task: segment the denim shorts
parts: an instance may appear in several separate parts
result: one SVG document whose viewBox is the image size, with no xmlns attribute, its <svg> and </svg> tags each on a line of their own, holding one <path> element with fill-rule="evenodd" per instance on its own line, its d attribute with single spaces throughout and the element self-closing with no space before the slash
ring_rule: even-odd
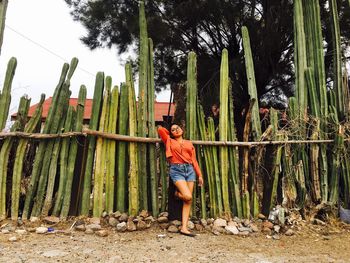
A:
<svg viewBox="0 0 350 263">
<path fill-rule="evenodd" d="M 174 183 L 180 180 L 190 182 L 194 182 L 196 181 L 196 177 L 194 169 L 192 165 L 190 164 L 171 164 L 170 167 L 170 177 Z"/>
</svg>

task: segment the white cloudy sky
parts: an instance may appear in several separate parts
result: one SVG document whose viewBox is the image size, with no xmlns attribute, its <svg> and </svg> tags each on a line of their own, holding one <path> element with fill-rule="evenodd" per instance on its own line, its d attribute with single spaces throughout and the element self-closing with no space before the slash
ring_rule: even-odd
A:
<svg viewBox="0 0 350 263">
<path fill-rule="evenodd" d="M 78 67 L 72 79 L 71 85 L 72 97 L 77 97 L 80 85 L 85 84 L 88 90 L 87 98 L 92 98 L 95 75 L 97 71 L 103 71 L 107 75 L 112 76 L 113 84 L 119 85 L 124 79 L 124 62 L 127 56 L 120 58 L 115 50 L 102 49 L 91 51 L 81 43 L 79 39 L 87 31 L 78 23 L 73 21 L 69 13 L 69 9 L 63 0 L 9 0 L 6 18 L 6 25 L 0 59 L 0 83 L 4 82 L 4 77 L 8 60 L 13 56 L 17 58 L 18 63 L 12 87 L 12 94 L 11 113 L 16 112 L 20 96 L 27 94 L 32 99 L 32 103 L 38 102 L 41 93 L 45 93 L 47 98 L 51 96 L 57 83 L 64 60 L 68 62 L 75 56 L 79 59 Z M 169 92 L 164 92 L 156 97 L 158 101 L 169 101 Z"/>
</svg>

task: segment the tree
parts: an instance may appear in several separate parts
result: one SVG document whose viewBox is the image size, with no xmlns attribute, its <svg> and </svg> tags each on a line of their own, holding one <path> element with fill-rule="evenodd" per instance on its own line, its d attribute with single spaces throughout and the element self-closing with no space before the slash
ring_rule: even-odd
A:
<svg viewBox="0 0 350 263">
<path fill-rule="evenodd" d="M 241 28 L 244 24 L 249 30 L 254 59 L 258 96 L 262 95 L 269 90 L 279 86 L 287 96 L 293 95 L 293 0 L 151 0 L 147 0 L 146 4 L 149 35 L 155 43 L 155 58 L 156 82 L 158 91 L 169 83 L 173 87 L 185 80 L 187 54 L 190 50 L 197 52 L 199 96 L 209 110 L 209 105 L 218 99 L 218 85 L 221 51 L 225 48 L 229 50 L 230 70 L 230 77 L 233 82 L 233 87 L 235 98 L 240 98 L 235 101 L 236 110 L 239 112 L 248 99 L 246 88 L 247 84 L 241 42 Z M 71 14 L 75 20 L 81 22 L 87 30 L 87 35 L 81 38 L 84 44 L 93 49 L 100 47 L 117 48 L 120 54 L 138 46 L 138 0 L 97 0 L 91 1 L 65 0 L 72 10 Z M 346 1 L 338 0 L 340 8 L 341 27 L 344 44 L 350 39 L 350 23 L 348 3 Z M 322 11 L 326 53 L 331 52 L 329 27 L 327 18 L 329 10 L 327 9 L 326 0 L 320 0 Z M 328 68 L 332 65 L 329 56 L 326 64 Z"/>
</svg>

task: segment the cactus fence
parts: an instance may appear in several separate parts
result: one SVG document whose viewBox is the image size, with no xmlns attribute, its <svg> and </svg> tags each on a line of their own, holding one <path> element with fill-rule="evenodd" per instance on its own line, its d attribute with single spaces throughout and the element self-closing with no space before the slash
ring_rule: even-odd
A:
<svg viewBox="0 0 350 263">
<path fill-rule="evenodd" d="M 236 216 L 245 218 L 254 217 L 261 212 L 266 213 L 277 204 L 300 209 L 321 203 L 350 205 L 350 171 L 349 144 L 350 138 L 349 109 L 350 103 L 347 76 L 342 71 L 336 1 L 331 1 L 333 36 L 336 53 L 334 59 L 334 89 L 327 90 L 325 83 L 324 60 L 318 1 L 294 0 L 296 98 L 290 98 L 289 108 L 284 111 L 270 110 L 268 116 L 261 116 L 258 109 L 252 52 L 250 45 L 248 28 L 242 27 L 242 37 L 250 100 L 249 110 L 245 114 L 246 120 L 242 142 L 237 140 L 233 110 L 234 100 L 232 96 L 234 87 L 229 78 L 229 53 L 223 49 L 220 76 L 220 99 L 219 140 L 215 142 L 215 126 L 212 118 L 206 118 L 197 91 L 197 65 L 195 52 L 189 52 L 186 100 L 186 137 L 196 145 L 197 157 L 204 175 L 205 186 L 195 191 L 192 215 L 198 217 Z M 141 209 L 151 211 L 155 216 L 167 209 L 167 181 L 165 156 L 160 139 L 156 138 L 154 118 L 154 104 L 153 42 L 148 36 L 143 0 L 140 4 L 140 20 L 139 91 L 137 104 L 131 65 L 125 65 L 125 82 L 112 88 L 112 79 L 101 71 L 96 74 L 91 118 L 88 127 L 82 124 L 86 97 L 86 87 L 81 85 L 77 108 L 69 106 L 70 82 L 79 61 L 74 57 L 70 64 L 64 63 L 45 124 L 41 122 L 43 94 L 33 116 L 28 120 L 27 116 L 30 100 L 22 96 L 16 120 L 8 131 L 0 133 L 0 220 L 9 217 L 13 219 L 54 215 L 65 219 L 70 215 L 100 216 L 104 211 L 110 213 L 117 210 L 136 216 Z M 8 114 L 11 97 L 11 84 L 16 68 L 16 59 L 12 58 L 9 62 L 3 89 L 0 95 L 0 130 L 4 129 Z"/>
</svg>

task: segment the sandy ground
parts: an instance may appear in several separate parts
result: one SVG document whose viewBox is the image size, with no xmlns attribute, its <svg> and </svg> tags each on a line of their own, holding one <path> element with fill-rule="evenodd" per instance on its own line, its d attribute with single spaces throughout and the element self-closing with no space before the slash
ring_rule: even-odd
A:
<svg viewBox="0 0 350 263">
<path fill-rule="evenodd" d="M 228 235 L 221 235 L 217 236 L 204 231 L 194 238 L 183 236 L 179 234 L 168 233 L 158 227 L 153 228 L 142 231 L 119 233 L 109 228 L 107 237 L 100 237 L 94 234 L 87 234 L 75 231 L 60 233 L 48 233 L 43 235 L 32 233 L 21 236 L 14 233 L 0 234 L 0 262 L 135 262 L 350 262 L 350 227 L 332 228 L 325 226 L 310 226 L 296 232 L 294 236 L 289 237 L 281 235 L 279 240 L 268 238 L 261 232 L 253 234 L 247 237 L 243 237 Z M 16 236 L 18 240 L 14 243 L 7 240 L 12 236 Z"/>
</svg>

